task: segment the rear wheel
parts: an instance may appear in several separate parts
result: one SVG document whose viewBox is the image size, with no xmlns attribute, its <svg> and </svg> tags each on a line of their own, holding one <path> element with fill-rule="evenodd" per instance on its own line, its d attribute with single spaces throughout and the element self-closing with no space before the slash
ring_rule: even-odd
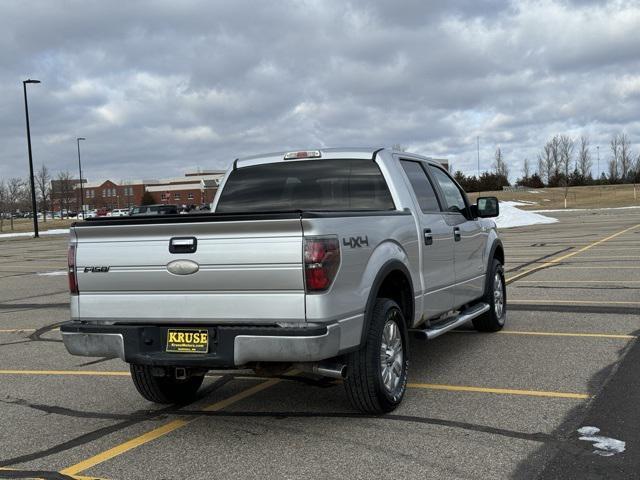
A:
<svg viewBox="0 0 640 480">
<path fill-rule="evenodd" d="M 408 365 L 408 341 L 407 330 L 400 307 L 391 299 L 377 299 L 373 311 L 369 330 L 360 349 L 348 355 L 347 362 L 348 372 L 344 387 L 353 406 L 362 412 L 376 414 L 389 412 L 395 409 L 401 402 L 406 390 Z"/>
<path fill-rule="evenodd" d="M 195 400 L 197 392 L 203 381 L 204 375 L 186 377 L 186 379 L 175 379 L 174 368 L 167 368 L 165 376 L 156 376 L 152 375 L 152 367 L 145 365 L 139 365 L 131 364 L 130 369 L 134 385 L 140 394 L 146 399 L 152 402 L 163 404 L 181 404 L 190 402 Z"/>
<path fill-rule="evenodd" d="M 487 281 L 487 286 L 483 300 L 491 307 L 487 312 L 473 320 L 473 325 L 478 331 L 493 332 L 501 330 L 504 326 L 506 320 L 507 310 L 506 288 L 504 278 L 503 266 L 497 259 L 493 259 Z"/>
</svg>

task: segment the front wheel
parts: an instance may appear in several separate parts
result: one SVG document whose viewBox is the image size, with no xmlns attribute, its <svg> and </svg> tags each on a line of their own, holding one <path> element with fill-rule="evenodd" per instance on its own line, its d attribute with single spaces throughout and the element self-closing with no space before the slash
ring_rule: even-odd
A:
<svg viewBox="0 0 640 480">
<path fill-rule="evenodd" d="M 487 312 L 473 320 L 473 325 L 477 330 L 487 332 L 495 332 L 501 330 L 505 324 L 507 312 L 507 302 L 503 266 L 498 260 L 493 259 L 487 281 L 487 286 L 483 301 L 489 304 L 490 308 Z"/>
<path fill-rule="evenodd" d="M 353 406 L 364 413 L 377 414 L 386 413 L 395 409 L 401 402 L 406 390 L 408 366 L 408 338 L 406 324 L 399 306 L 393 300 L 381 298 L 376 300 L 364 345 L 358 350 L 348 355 L 347 360 L 348 375 L 345 381 L 345 389 Z"/>
<path fill-rule="evenodd" d="M 172 368 L 168 368 L 165 376 L 160 377 L 152 375 L 152 367 L 145 365 L 130 364 L 131 375 L 135 386 L 139 393 L 146 399 L 152 402 L 163 404 L 182 404 L 190 402 L 196 399 L 196 394 L 204 379 L 203 375 L 195 376 L 191 376 L 185 379 L 177 379 L 169 374 L 174 372 Z"/>
</svg>

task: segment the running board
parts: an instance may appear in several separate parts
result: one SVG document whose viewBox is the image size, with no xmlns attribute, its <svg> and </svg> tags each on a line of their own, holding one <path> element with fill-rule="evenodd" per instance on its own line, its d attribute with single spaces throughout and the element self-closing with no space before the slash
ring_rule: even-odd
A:
<svg viewBox="0 0 640 480">
<path fill-rule="evenodd" d="M 481 302 L 461 312 L 450 320 L 443 324 L 423 329 L 410 329 L 410 332 L 414 334 L 416 337 L 428 340 L 433 339 L 449 331 L 462 325 L 488 311 L 490 307 L 489 304 Z"/>
</svg>

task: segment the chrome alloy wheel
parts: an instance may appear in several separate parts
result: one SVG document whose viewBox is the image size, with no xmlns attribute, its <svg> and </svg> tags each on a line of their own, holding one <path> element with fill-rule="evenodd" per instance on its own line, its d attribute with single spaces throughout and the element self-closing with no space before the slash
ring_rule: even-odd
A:
<svg viewBox="0 0 640 480">
<path fill-rule="evenodd" d="M 494 283 L 494 289 L 493 293 L 495 314 L 498 319 L 502 317 L 504 309 L 504 300 L 505 300 L 503 279 L 499 272 L 496 272 L 494 278 L 493 285 Z"/>
<path fill-rule="evenodd" d="M 382 340 L 380 350 L 380 359 L 381 377 L 386 390 L 392 394 L 397 388 L 402 376 L 404 359 L 401 333 L 397 323 L 394 319 L 397 315 L 393 314 L 385 323 L 382 334 Z"/>
</svg>

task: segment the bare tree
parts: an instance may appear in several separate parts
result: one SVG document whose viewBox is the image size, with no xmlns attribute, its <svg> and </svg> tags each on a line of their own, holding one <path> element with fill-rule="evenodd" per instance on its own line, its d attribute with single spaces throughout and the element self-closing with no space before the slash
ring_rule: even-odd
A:
<svg viewBox="0 0 640 480">
<path fill-rule="evenodd" d="M 74 188 L 75 182 L 72 175 L 69 171 L 66 171 L 58 173 L 56 180 L 53 181 L 52 195 L 58 200 L 61 213 L 61 217 L 63 217 L 65 210 L 68 216 L 70 208 L 75 204 L 75 193 Z"/>
<path fill-rule="evenodd" d="M 564 203 L 566 209 L 569 184 L 569 179 L 571 160 L 575 144 L 573 139 L 565 135 L 559 136 L 559 165 L 562 172 L 564 191 Z"/>
<path fill-rule="evenodd" d="M 610 147 L 612 155 L 609 161 L 608 167 L 609 173 L 609 180 L 612 184 L 617 182 L 619 173 L 618 168 L 618 161 L 620 157 L 620 149 L 619 139 L 618 135 L 614 135 L 610 142 Z"/>
<path fill-rule="evenodd" d="M 37 195 L 39 198 L 39 203 L 43 216 L 43 221 L 46 222 L 47 212 L 49 210 L 51 201 L 51 177 L 47 168 L 43 163 L 35 175 L 35 184 Z"/>
<path fill-rule="evenodd" d="M 592 161 L 590 152 L 589 147 L 589 138 L 583 135 L 580 139 L 580 149 L 578 155 L 577 164 L 578 162 L 577 168 L 581 176 L 585 180 L 591 176 Z"/>
<path fill-rule="evenodd" d="M 557 177 L 554 173 L 555 168 L 554 163 L 554 159 L 558 156 L 554 153 L 556 149 L 552 140 L 549 140 L 544 146 L 542 152 L 538 157 L 539 175 L 548 185 L 552 184 L 557 181 Z"/>
<path fill-rule="evenodd" d="M 555 135 L 548 144 L 552 174 L 556 183 L 561 175 L 560 174 L 562 170 L 560 149 L 561 139 L 558 135 Z"/>
<path fill-rule="evenodd" d="M 4 223 L 5 213 L 7 209 L 7 204 L 6 206 L 7 198 L 7 192 L 5 183 L 3 179 L 0 179 L 0 232 L 2 232 Z"/>
<path fill-rule="evenodd" d="M 543 182 L 546 181 L 544 161 L 543 157 L 539 154 L 537 156 L 537 172 L 538 176 L 542 179 Z"/>
<path fill-rule="evenodd" d="M 497 147 L 495 154 L 495 160 L 493 166 L 494 171 L 497 175 L 501 175 L 508 179 L 509 171 L 508 167 L 504 160 L 500 147 Z"/>
<path fill-rule="evenodd" d="M 529 162 L 527 158 L 525 158 L 523 162 L 522 172 L 523 178 L 529 178 L 530 174 L 530 169 Z"/>
<path fill-rule="evenodd" d="M 628 176 L 630 172 L 632 164 L 632 157 L 630 149 L 630 142 L 629 138 L 625 132 L 619 134 L 618 139 L 619 148 L 620 172 L 621 178 L 623 182 L 628 181 Z"/>
<path fill-rule="evenodd" d="M 15 177 L 9 179 L 7 183 L 6 192 L 7 197 L 6 204 L 7 204 L 10 216 L 10 226 L 11 230 L 14 230 L 14 215 L 23 198 L 25 189 L 25 184 L 22 179 Z"/>
</svg>

